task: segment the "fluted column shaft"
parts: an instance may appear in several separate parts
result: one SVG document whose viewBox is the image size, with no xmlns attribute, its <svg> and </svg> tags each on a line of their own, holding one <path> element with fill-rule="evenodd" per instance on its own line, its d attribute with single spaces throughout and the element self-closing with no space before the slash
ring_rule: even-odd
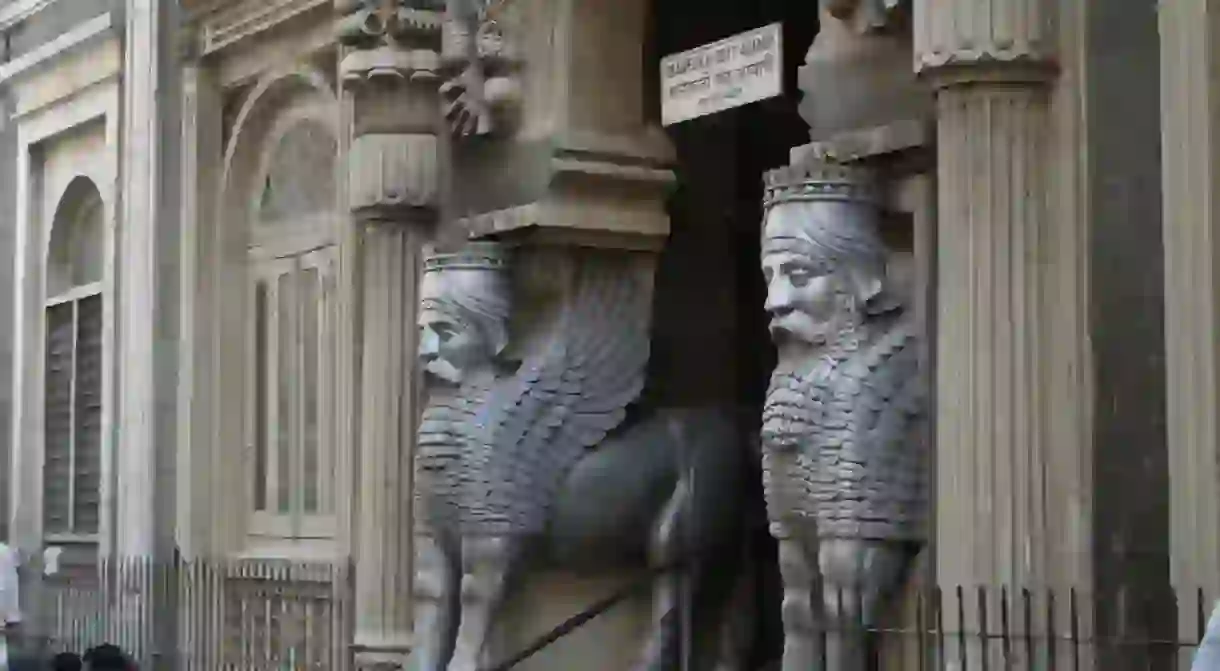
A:
<svg viewBox="0 0 1220 671">
<path fill-rule="evenodd" d="M 417 291 L 423 244 L 434 232 L 439 210 L 438 148 L 441 125 L 437 81 L 441 17 L 434 11 L 408 8 L 405 2 L 385 0 L 370 10 L 360 3 L 337 0 L 336 9 L 348 13 L 337 21 L 341 41 L 351 47 L 341 65 L 352 132 L 348 153 L 347 195 L 354 221 L 344 238 L 342 282 L 346 309 L 343 359 L 348 368 L 344 431 L 356 451 L 354 507 L 351 513 L 355 567 L 355 650 L 358 669 L 405 669 L 412 642 L 412 479 L 416 424 L 419 412 L 416 330 Z"/>
<path fill-rule="evenodd" d="M 1044 567 L 1046 446 L 1039 370 L 1045 347 L 1042 307 L 1049 285 L 1038 262 L 1045 240 L 1041 228 L 1047 215 L 1044 170 L 1046 95 L 1034 87 L 947 88 L 939 94 L 939 257 L 937 389 L 938 574 L 941 585 L 1027 584 Z"/>
<path fill-rule="evenodd" d="M 395 222 L 365 223 L 361 232 L 363 297 L 362 314 L 359 457 L 356 540 L 356 643 L 364 661 L 361 668 L 400 668 L 410 648 L 412 626 L 410 588 L 412 576 L 412 476 L 416 418 L 418 414 L 415 356 L 416 349 L 415 306 L 421 244 L 427 234 L 423 227 Z"/>
<path fill-rule="evenodd" d="M 1215 3 L 1199 0 L 1177 0 L 1160 6 L 1164 236 L 1167 433 L 1169 451 L 1171 580 L 1183 593 L 1180 622 L 1183 636 L 1194 636 L 1194 614 L 1199 607 L 1206 611 L 1220 589 L 1220 484 L 1220 435 L 1216 415 L 1220 402 L 1220 352 L 1217 347 L 1220 322 L 1217 307 L 1217 250 L 1215 244 L 1220 213 L 1214 194 L 1220 189 L 1217 145 L 1220 98 L 1210 57 L 1217 24 Z M 1205 589 L 1204 604 L 1194 603 L 1193 590 Z"/>
<path fill-rule="evenodd" d="M 1087 375 L 1084 223 L 1070 204 L 1077 198 L 1071 146 L 1075 139 L 1060 112 L 1056 22 L 1069 15 L 1069 4 L 1037 0 L 979 0 L 968 2 L 915 2 L 916 69 L 936 88 L 938 127 L 938 265 L 936 357 L 936 558 L 938 583 L 945 589 L 989 587 L 995 600 L 1000 586 L 1018 589 L 1082 584 L 1088 567 L 1090 472 L 1087 461 L 1089 390 Z"/>
</svg>

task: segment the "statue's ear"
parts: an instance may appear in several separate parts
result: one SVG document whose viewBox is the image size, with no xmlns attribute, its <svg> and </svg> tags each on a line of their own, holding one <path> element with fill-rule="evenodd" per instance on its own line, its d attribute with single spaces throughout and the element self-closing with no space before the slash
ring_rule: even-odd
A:
<svg viewBox="0 0 1220 671">
<path fill-rule="evenodd" d="M 848 278 L 854 295 L 861 306 L 866 305 L 880 294 L 884 288 L 883 278 L 877 272 L 872 272 L 867 268 L 858 265 L 850 269 Z"/>
</svg>

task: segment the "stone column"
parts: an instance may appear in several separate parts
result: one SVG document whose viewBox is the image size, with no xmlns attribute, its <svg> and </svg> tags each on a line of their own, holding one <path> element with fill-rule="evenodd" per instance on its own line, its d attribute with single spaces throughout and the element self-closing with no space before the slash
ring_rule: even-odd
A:
<svg viewBox="0 0 1220 671">
<path fill-rule="evenodd" d="M 1090 539 L 1088 508 L 1091 466 L 1088 460 L 1090 392 L 1087 371 L 1087 306 L 1084 279 L 1083 218 L 1072 208 L 1076 175 L 1070 157 L 1076 150 L 1072 134 L 1060 134 L 1060 83 L 1055 60 L 1059 42 L 1053 25 L 1078 3 L 1049 0 L 981 0 L 969 2 L 915 2 L 915 67 L 936 90 L 938 139 L 938 251 L 936 409 L 936 576 L 946 595 L 946 626 L 977 627 L 979 587 L 989 588 L 990 622 L 999 623 L 1000 588 L 1087 587 Z M 967 623 L 956 623 L 956 588 L 965 588 Z"/>
<path fill-rule="evenodd" d="M 1220 539 L 1220 469 L 1216 458 L 1220 443 L 1216 413 L 1220 403 L 1220 352 L 1217 348 L 1218 323 L 1216 274 L 1217 250 L 1214 244 L 1220 216 L 1214 195 L 1220 188 L 1217 147 L 1220 93 L 1214 81 L 1209 46 L 1214 39 L 1218 19 L 1215 4 L 1201 0 L 1181 0 L 1160 6 L 1161 48 L 1163 205 L 1164 211 L 1165 325 L 1167 384 L 1167 435 L 1169 447 L 1171 579 L 1181 596 L 1181 634 L 1188 639 L 1196 635 L 1194 589 L 1206 590 L 1204 612 L 1220 591 Z"/>
<path fill-rule="evenodd" d="M 124 138 L 121 154 L 123 175 L 122 223 L 118 255 L 122 274 L 117 303 L 118 339 L 115 360 L 119 375 L 116 422 L 119 428 L 114 452 L 117 474 L 115 554 L 130 556 L 151 556 L 157 520 L 155 469 L 158 463 L 156 451 L 157 382 L 153 353 L 162 350 L 157 341 L 159 268 L 157 216 L 161 198 L 158 179 L 162 156 L 156 140 L 162 130 L 156 93 L 161 64 L 158 54 L 159 4 L 148 0 L 127 0 L 125 5 Z"/>
<path fill-rule="evenodd" d="M 404 669 L 411 641 L 412 517 L 412 466 L 417 414 L 416 333 L 416 292 L 422 244 L 431 235 L 438 216 L 438 135 L 440 116 L 436 74 L 440 41 L 440 15 L 433 11 L 407 8 L 394 1 L 367 10 L 357 3 L 337 0 L 336 8 L 351 12 L 339 21 L 340 40 L 351 47 L 340 65 L 353 132 L 348 149 L 348 196 L 355 226 L 344 235 L 343 284 L 348 308 L 345 362 L 351 395 L 341 412 L 357 458 L 353 518 L 356 571 L 356 633 L 357 667 L 363 669 Z"/>
</svg>

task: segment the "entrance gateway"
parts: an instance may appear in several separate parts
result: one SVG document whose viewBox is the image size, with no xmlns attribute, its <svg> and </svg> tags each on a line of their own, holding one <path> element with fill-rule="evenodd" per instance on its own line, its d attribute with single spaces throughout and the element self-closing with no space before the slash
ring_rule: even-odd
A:
<svg viewBox="0 0 1220 671">
<path fill-rule="evenodd" d="M 425 381 L 418 394 L 367 388 L 361 405 L 378 406 L 386 396 L 411 398 L 423 422 L 415 443 L 414 652 L 426 668 L 470 671 L 501 660 L 641 573 L 698 548 L 710 557 L 653 580 L 651 596 L 624 605 L 530 658 L 522 668 L 648 669 L 806 667 L 824 653 L 841 669 L 866 669 L 871 658 L 906 654 L 879 648 L 854 631 L 837 631 L 823 650 L 813 634 L 833 610 L 857 628 L 905 617 L 904 589 L 927 582 L 933 536 L 928 395 L 933 145 L 931 88 L 914 80 L 911 7 L 900 0 L 827 0 L 819 3 L 619 2 L 610 14 L 600 2 L 486 2 L 398 4 L 394 13 L 351 4 L 344 75 L 353 99 L 352 202 L 362 226 L 363 284 L 397 286 L 422 330 L 386 340 L 375 334 L 397 328 L 375 309 L 363 309 L 365 380 L 380 381 L 379 362 L 411 359 Z M 391 627 L 373 618 L 356 642 L 371 658 Z M 453 141 L 440 142 L 426 117 L 435 102 L 443 111 Z M 419 158 L 444 150 L 451 170 L 442 193 L 435 163 Z M 380 275 L 404 267 L 422 270 L 414 285 Z M 357 556 L 385 557 L 380 544 Z"/>
<path fill-rule="evenodd" d="M 668 126 L 669 141 L 632 156 L 618 155 L 614 190 L 579 164 L 606 159 L 610 144 L 561 148 L 550 187 L 496 180 L 453 207 L 473 212 L 459 221 L 479 242 L 440 241 L 425 251 L 419 313 L 425 404 L 417 451 L 417 565 L 416 654 L 430 668 L 466 669 L 502 660 L 638 573 L 681 561 L 677 569 L 653 575 L 651 594 L 622 605 L 523 662 L 525 668 L 555 668 L 579 659 L 609 668 L 756 668 L 786 652 L 791 668 L 814 663 L 815 643 L 788 618 L 796 591 L 813 604 L 820 544 L 847 568 L 867 553 L 881 553 L 878 575 L 843 574 L 838 590 L 866 579 L 867 620 L 876 625 L 927 539 L 926 414 L 920 376 L 920 322 L 902 304 L 917 294 L 908 282 L 912 214 L 894 206 L 888 188 L 913 174 L 921 144 L 886 147 L 908 164 L 882 181 L 875 167 L 814 160 L 829 144 L 809 146 L 809 125 L 799 117 L 798 63 L 785 63 L 784 44 L 807 44 L 813 35 L 785 35 L 784 25 L 817 25 L 815 16 L 767 16 L 764 11 L 728 11 L 717 40 L 701 44 L 661 9 L 650 15 L 653 51 L 674 54 L 641 66 L 658 100 L 641 106 Z M 833 383 L 862 406 L 837 418 L 859 433 L 861 467 L 887 491 L 835 513 L 815 500 L 847 486 L 852 477 L 816 454 L 836 447 L 812 425 L 759 424 L 765 408 L 783 405 L 766 381 L 774 366 L 772 336 L 788 351 L 789 320 L 811 320 L 864 344 L 863 359 L 843 356 L 845 378 Z M 455 145 L 455 182 L 490 180 L 505 159 L 497 147 L 529 123 L 531 98 L 498 97 L 500 91 L 530 89 L 528 68 L 513 68 L 512 15 L 468 16 L 464 33 L 497 37 L 474 40 L 462 78 L 440 86 L 461 139 Z M 797 478 L 835 477 L 822 492 L 767 489 L 773 523 L 767 527 L 762 485 L 789 471 L 752 450 L 762 428 L 765 454 L 785 452 L 765 436 L 796 442 Z M 796 225 L 789 262 L 761 270 L 762 208 Z M 846 311 L 823 315 L 812 303 L 784 304 L 783 294 L 808 282 L 834 282 L 827 299 L 853 296 Z M 634 230 L 596 216 L 570 231 L 572 198 L 604 217 L 607 205 L 630 212 Z M 807 537 L 799 523 L 775 545 L 782 520 L 825 513 L 842 523 Z M 858 666 L 877 653 L 861 640 L 843 639 L 825 652 Z M 844 594 L 842 601 L 805 613 L 809 627 L 861 599 Z M 805 146 L 793 169 L 773 174 L 765 193 L 762 175 L 789 161 L 792 147 Z M 780 361 L 801 388 L 807 355 Z M 836 247 L 858 231 L 873 244 L 858 253 Z M 885 363 L 880 378 L 859 377 L 854 368 Z M 781 223 L 768 223 L 775 245 L 788 238 Z M 599 115 L 578 99 L 568 113 Z M 806 347 L 822 348 L 818 335 L 804 333 Z M 638 217 L 645 204 L 665 220 Z M 873 404 L 893 407 L 878 420 Z M 868 451 L 893 452 L 870 463 Z M 918 118 L 895 121 L 919 127 Z"/>
</svg>

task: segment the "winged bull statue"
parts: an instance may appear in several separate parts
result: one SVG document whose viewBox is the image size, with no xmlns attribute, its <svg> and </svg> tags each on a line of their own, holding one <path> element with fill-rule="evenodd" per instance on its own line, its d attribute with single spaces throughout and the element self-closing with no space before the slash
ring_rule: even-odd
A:
<svg viewBox="0 0 1220 671">
<path fill-rule="evenodd" d="M 619 264 L 595 260 L 577 263 L 564 306 L 531 337 L 510 336 L 513 296 L 512 269 L 503 249 L 492 243 L 477 243 L 456 252 L 428 256 L 421 291 L 420 358 L 427 375 L 427 401 L 419 431 L 416 468 L 418 490 L 416 612 L 418 667 L 430 671 L 475 671 L 492 662 L 487 642 L 507 597 L 533 571 L 549 566 L 574 571 L 661 566 L 696 551 L 686 571 L 690 599 L 680 599 L 669 576 L 655 580 L 652 632 L 635 668 L 650 671 L 714 668 L 715 635 L 695 644 L 684 668 L 680 626 L 687 620 L 694 632 L 715 631 L 727 599 L 723 576 L 734 571 L 743 538 L 741 507 L 752 458 L 729 410 L 653 408 L 641 400 L 649 354 L 650 301 L 634 276 Z"/>
<path fill-rule="evenodd" d="M 764 408 L 762 438 L 764 490 L 783 583 L 782 615 L 785 637 L 782 671 L 866 671 L 873 655 L 866 631 L 876 626 L 926 540 L 928 513 L 925 380 L 921 374 L 917 324 L 888 286 L 887 253 L 879 228 L 881 205 L 874 175 L 866 168 L 816 161 L 767 174 L 761 264 L 767 286 L 766 308 L 778 356 Z"/>
</svg>

